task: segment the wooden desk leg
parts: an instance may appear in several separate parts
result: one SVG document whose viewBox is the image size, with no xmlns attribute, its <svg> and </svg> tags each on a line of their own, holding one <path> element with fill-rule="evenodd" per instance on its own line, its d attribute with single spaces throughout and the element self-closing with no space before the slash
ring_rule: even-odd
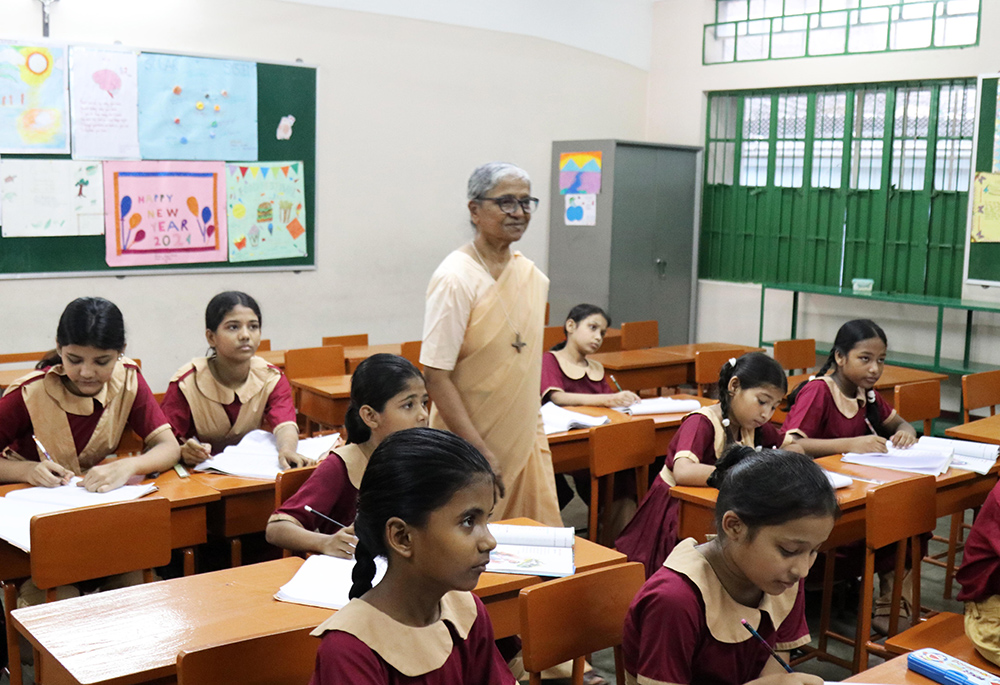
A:
<svg viewBox="0 0 1000 685">
<path fill-rule="evenodd" d="M 236 567 L 241 566 L 241 559 L 242 555 L 241 550 L 241 540 L 239 537 L 235 537 L 230 540 L 231 548 L 231 567 L 235 568 Z"/>
<path fill-rule="evenodd" d="M 2 585 L 4 594 L 7 649 L 9 662 L 10 682 L 17 685 L 22 685 L 22 674 L 19 636 L 12 623 L 11 612 L 16 607 L 17 597 L 16 585 L 10 581 L 4 581 Z"/>
<path fill-rule="evenodd" d="M 823 577 L 820 629 L 818 645 L 818 651 L 823 655 L 827 654 L 827 643 L 831 618 L 831 608 L 833 591 L 836 555 L 836 548 L 831 548 L 826 551 L 825 567 Z"/>
<path fill-rule="evenodd" d="M 183 575 L 188 576 L 193 575 L 195 571 L 195 565 L 194 550 L 191 546 L 183 549 Z"/>
</svg>

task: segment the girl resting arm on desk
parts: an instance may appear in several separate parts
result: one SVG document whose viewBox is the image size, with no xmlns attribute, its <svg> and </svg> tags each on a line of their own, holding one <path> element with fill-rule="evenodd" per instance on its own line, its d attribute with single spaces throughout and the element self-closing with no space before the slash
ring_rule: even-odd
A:
<svg viewBox="0 0 1000 685">
<path fill-rule="evenodd" d="M 600 348 L 607 330 L 611 323 L 610 317 L 599 306 L 587 304 L 579 304 L 570 311 L 564 325 L 566 340 L 543 354 L 541 381 L 542 402 L 550 401 L 559 406 L 583 406 L 626 407 L 640 400 L 637 394 L 629 391 L 615 392 L 608 382 L 603 366 L 598 362 L 587 359 L 587 355 L 597 352 Z"/>
<path fill-rule="evenodd" d="M 292 551 L 317 553 L 346 558 L 352 558 L 357 541 L 353 524 L 359 488 L 371 454 L 384 439 L 396 431 L 427 425 L 429 400 L 423 377 L 415 366 L 401 357 L 388 354 L 376 354 L 361 362 L 351 378 L 351 400 L 346 416 L 347 444 L 334 449 L 296 493 L 289 498 L 269 519 L 266 530 L 267 542 Z M 343 529 L 328 519 L 347 524 Z M 306 511 L 306 505 L 319 514 Z"/>
<path fill-rule="evenodd" d="M 622 650 L 627 682 L 755 684 L 821 684 L 823 680 L 813 675 L 788 673 L 740 621 L 745 620 L 771 648 L 783 653 L 809 642 L 802 584 L 821 546 L 831 532 L 840 509 L 824 472 L 806 456 L 779 450 L 734 446 L 718 464 L 708 484 L 719 489 L 716 510 L 717 538 L 698 546 L 693 539 L 683 540 L 637 594 L 626 617 Z"/>
<path fill-rule="evenodd" d="M 636 513 L 616 541 L 615 546 L 633 561 L 644 563 L 648 577 L 659 569 L 678 541 L 678 519 L 679 501 L 669 494 L 674 485 L 704 486 L 725 450 L 732 445 L 776 447 L 781 441 L 777 428 L 768 421 L 783 398 L 786 388 L 786 377 L 778 362 L 762 353 L 754 352 L 727 361 L 721 369 L 718 384 L 719 403 L 693 412 L 685 417 L 669 445 L 665 464 Z"/>
<path fill-rule="evenodd" d="M 888 439 L 897 447 L 909 447 L 917 441 L 915 431 L 873 388 L 882 374 L 887 350 L 887 339 L 883 330 L 872 320 L 860 319 L 847 322 L 839 330 L 829 357 L 814 378 L 800 385 L 789 397 L 789 410 L 782 428 L 784 446 L 796 444 L 812 457 L 850 452 L 865 453 L 886 452 Z M 826 375 L 832 367 L 834 373 Z"/>
<path fill-rule="evenodd" d="M 361 484 L 355 525 L 358 539 L 350 602 L 312 632 L 321 638 L 311 685 L 351 682 L 356 685 L 398 683 L 488 685 L 515 685 L 515 680 L 496 647 L 491 622 L 483 603 L 470 591 L 475 588 L 496 544 L 486 525 L 495 504 L 496 479 L 487 460 L 473 446 L 452 433 L 428 428 L 416 428 L 392 434 L 376 448 Z M 375 557 L 385 557 L 388 567 L 384 577 L 374 588 Z"/>
<path fill-rule="evenodd" d="M 166 470 L 178 461 L 179 449 L 166 419 L 134 361 L 124 357 L 125 335 L 122 314 L 116 305 L 102 298 L 77 298 L 66 307 L 59 320 L 55 350 L 39 362 L 35 370 L 10 385 L 0 403 L 0 445 L 4 458 L 0 459 L 0 482 L 24 482 L 39 486 L 52 487 L 68 482 L 72 476 L 83 476 L 82 485 L 92 492 L 105 492 L 118 488 L 133 476 Z M 143 455 L 101 463 L 117 449 L 126 425 L 145 441 Z M 40 453 L 33 435 L 48 453 Z"/>
<path fill-rule="evenodd" d="M 206 338 L 212 354 L 207 357 L 198 357 L 181 367 L 170 382 L 162 406 L 181 444 L 181 457 L 186 464 L 195 465 L 222 451 L 226 446 L 238 443 L 246 434 L 263 426 L 270 427 L 275 435 L 281 468 L 303 466 L 312 462 L 297 453 L 298 429 L 290 385 L 281 370 L 255 355 L 260 343 L 262 319 L 259 306 L 254 298 L 243 292 L 227 291 L 212 297 L 205 312 Z"/>
</svg>

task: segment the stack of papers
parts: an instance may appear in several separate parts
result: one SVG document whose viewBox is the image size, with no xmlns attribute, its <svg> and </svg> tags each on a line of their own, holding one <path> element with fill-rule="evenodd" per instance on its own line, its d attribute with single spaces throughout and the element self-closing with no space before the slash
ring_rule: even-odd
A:
<svg viewBox="0 0 1000 685">
<path fill-rule="evenodd" d="M 353 583 L 352 576 L 355 560 L 316 554 L 309 557 L 289 582 L 282 586 L 274 596 L 278 600 L 286 602 L 332 609 L 336 610 L 344 607 L 349 601 L 349 593 Z M 380 557 L 375 558 L 376 572 L 372 585 L 377 585 L 385 574 L 387 567 L 386 559 Z"/>
<path fill-rule="evenodd" d="M 250 431 L 237 445 L 228 446 L 220 453 L 194 467 L 194 471 L 214 471 L 235 476 L 274 481 L 281 470 L 275 437 L 272 433 L 262 430 Z M 316 461 L 325 456 L 334 445 L 340 434 L 332 434 L 324 436 L 298 440 L 297 453 Z"/>
<path fill-rule="evenodd" d="M 923 447 L 943 450 L 952 449 L 954 456 L 951 463 L 952 467 L 971 471 L 984 475 L 991 469 L 996 462 L 1000 446 L 992 444 L 923 436 L 919 439 L 916 447 Z"/>
<path fill-rule="evenodd" d="M 0 497 L 0 538 L 25 551 L 30 553 L 30 521 L 33 516 L 43 514 L 97 505 L 135 500 L 158 489 L 151 483 L 143 485 L 127 485 L 105 493 L 90 492 L 77 485 L 83 479 L 74 477 L 69 484 L 52 488 L 36 487 L 9 492 L 5 497 Z"/>
<path fill-rule="evenodd" d="M 933 449 L 925 449 L 918 446 L 902 449 L 894 447 L 889 444 L 887 453 L 869 453 L 865 454 L 851 453 L 845 453 L 842 459 L 843 462 L 900 471 L 937 476 L 947 471 L 950 466 L 953 456 L 953 450 L 944 451 Z"/>
<path fill-rule="evenodd" d="M 702 404 L 697 400 L 684 400 L 667 397 L 656 397 L 658 398 L 643 399 L 628 407 L 620 407 L 615 410 L 636 416 L 658 414 L 686 414 L 701 408 Z"/>
<path fill-rule="evenodd" d="M 551 402 L 547 402 L 541 408 L 541 414 L 546 435 L 578 428 L 589 428 L 607 424 L 611 420 L 606 416 L 592 416 L 568 410 L 558 406 Z"/>
<path fill-rule="evenodd" d="M 824 473 L 833 488 L 838 489 L 848 487 L 853 483 L 853 479 L 849 476 L 834 472 L 828 471 L 824 469 Z"/>
<path fill-rule="evenodd" d="M 489 572 L 555 577 L 571 576 L 575 571 L 574 546 L 574 528 L 564 528 L 499 524 L 489 524 L 489 529 L 497 542 L 497 547 L 491 552 L 490 561 L 486 569 Z"/>
</svg>

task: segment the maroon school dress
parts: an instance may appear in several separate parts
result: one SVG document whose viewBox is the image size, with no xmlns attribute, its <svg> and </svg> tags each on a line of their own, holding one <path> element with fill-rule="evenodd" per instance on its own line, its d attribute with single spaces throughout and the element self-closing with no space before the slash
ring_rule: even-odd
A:
<svg viewBox="0 0 1000 685">
<path fill-rule="evenodd" d="M 658 570 L 678 542 L 678 525 L 679 501 L 670 495 L 670 490 L 676 483 L 672 472 L 677 459 L 688 459 L 693 462 L 713 465 L 722 455 L 727 446 L 726 428 L 722 426 L 721 405 L 713 405 L 696 411 L 685 417 L 669 446 L 664 467 L 653 483 L 634 516 L 622 531 L 615 543 L 616 549 L 626 554 L 630 561 L 643 563 L 648 578 Z M 780 437 L 776 428 L 768 422 L 755 431 L 742 430 L 739 441 L 741 445 L 772 447 L 780 444 Z"/>
<path fill-rule="evenodd" d="M 493 629 L 487 611 L 478 597 L 468 592 L 449 592 L 441 599 L 441 620 L 423 628 L 403 625 L 361 599 L 354 599 L 311 633 L 323 637 L 317 652 L 315 671 L 309 685 L 330 685 L 344 683 L 355 685 L 401 685 L 405 684 L 440 685 L 517 685 L 515 680 L 495 645 Z"/>
<path fill-rule="evenodd" d="M 956 599 L 965 602 L 983 602 L 993 596 L 1000 595 L 1000 485 L 996 485 L 991 492 L 976 518 L 966 542 L 962 564 L 955 577 L 962 587 Z"/>
<path fill-rule="evenodd" d="M 625 620 L 622 650 L 627 683 L 640 682 L 709 685 L 739 685 L 758 678 L 771 655 L 740 623 L 743 618 L 776 650 L 786 651 L 808 643 L 809 634 L 805 616 L 803 582 L 775 596 L 765 594 L 756 608 L 739 604 L 725 590 L 708 561 L 696 548 L 694 539 L 686 539 L 677 545 L 662 567 L 648 579 L 634 599 Z"/>
<path fill-rule="evenodd" d="M 339 531 L 340 527 L 315 514 L 305 510 L 305 505 L 347 526 L 353 524 L 356 514 L 358 491 L 369 456 L 357 445 L 352 443 L 336 448 L 317 467 L 296 493 L 289 497 L 271 516 L 267 522 L 287 520 L 296 522 L 307 530 L 329 535 Z"/>
<path fill-rule="evenodd" d="M 813 439 L 834 439 L 860 437 L 872 432 L 866 421 L 866 404 L 865 391 L 859 388 L 855 397 L 844 395 L 831 376 L 823 376 L 809 381 L 801 389 L 794 404 L 787 415 L 781 430 L 784 442 L 790 442 L 792 435 Z M 895 416 L 895 410 L 876 392 L 875 401 L 883 424 Z"/>
<path fill-rule="evenodd" d="M 565 365 L 553 352 L 546 352 L 543 356 L 541 378 L 541 395 L 543 403 L 548 401 L 548 395 L 555 390 L 559 390 L 570 393 L 591 394 L 611 394 L 615 392 L 608 383 L 603 366 L 598 362 L 588 359 L 587 369 Z"/>
</svg>

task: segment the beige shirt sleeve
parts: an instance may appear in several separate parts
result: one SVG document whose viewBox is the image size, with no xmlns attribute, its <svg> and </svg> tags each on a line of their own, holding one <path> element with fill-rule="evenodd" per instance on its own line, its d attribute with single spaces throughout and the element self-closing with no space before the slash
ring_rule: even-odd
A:
<svg viewBox="0 0 1000 685">
<path fill-rule="evenodd" d="M 420 361 L 423 365 L 451 371 L 455 368 L 464 339 L 472 310 L 476 300 L 480 277 L 462 262 L 467 258 L 462 253 L 453 253 L 445 259 L 432 276 L 427 292 L 423 338 Z"/>
</svg>

